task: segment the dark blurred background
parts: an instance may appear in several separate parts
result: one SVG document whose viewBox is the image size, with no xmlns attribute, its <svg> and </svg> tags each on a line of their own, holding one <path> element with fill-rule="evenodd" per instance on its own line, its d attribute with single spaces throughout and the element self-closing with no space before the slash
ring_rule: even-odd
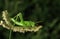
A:
<svg viewBox="0 0 60 39">
<path fill-rule="evenodd" d="M 60 0 L 0 0 L 0 20 L 2 20 L 2 11 L 7 10 L 8 10 L 10 18 L 11 17 L 12 17 L 19 13 L 20 11 L 24 16 L 23 15 L 25 21 L 26 20 L 30 20 L 35 22 L 42 21 L 44 22 L 38 24 L 41 24 L 43 26 L 42 29 L 41 29 L 37 32 L 30 32 L 22 33 L 16 32 L 12 32 L 11 39 L 60 39 Z M 8 39 L 9 37 L 9 33 L 10 31 L 0 26 L 0 39 Z"/>
</svg>

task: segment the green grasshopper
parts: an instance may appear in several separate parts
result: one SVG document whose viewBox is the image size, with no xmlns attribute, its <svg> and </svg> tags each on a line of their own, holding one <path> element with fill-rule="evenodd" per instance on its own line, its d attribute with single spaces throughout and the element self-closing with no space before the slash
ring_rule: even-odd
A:
<svg viewBox="0 0 60 39">
<path fill-rule="evenodd" d="M 23 27 L 34 27 L 35 26 L 35 22 L 29 21 L 25 21 L 24 22 L 22 13 L 20 13 L 16 15 L 16 19 L 12 18 L 11 19 L 15 24 Z M 19 17 L 20 21 L 15 20 Z"/>
</svg>

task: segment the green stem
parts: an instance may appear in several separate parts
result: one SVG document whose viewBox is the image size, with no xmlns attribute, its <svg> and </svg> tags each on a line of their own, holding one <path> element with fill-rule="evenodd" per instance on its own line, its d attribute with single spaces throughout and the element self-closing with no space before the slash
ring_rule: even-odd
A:
<svg viewBox="0 0 60 39">
<path fill-rule="evenodd" d="M 18 1 L 16 0 L 14 2 L 14 6 L 13 4 L 14 8 L 15 9 L 11 12 L 14 13 L 17 11 L 18 5 Z"/>
<path fill-rule="evenodd" d="M 12 30 L 10 30 L 9 37 L 9 39 L 11 39 Z"/>
<path fill-rule="evenodd" d="M 8 9 L 9 0 L 5 0 L 5 9 Z"/>
</svg>

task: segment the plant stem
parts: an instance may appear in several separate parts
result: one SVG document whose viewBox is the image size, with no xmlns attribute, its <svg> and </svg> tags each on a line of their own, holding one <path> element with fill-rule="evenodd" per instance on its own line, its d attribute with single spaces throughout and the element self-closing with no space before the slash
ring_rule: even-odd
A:
<svg viewBox="0 0 60 39">
<path fill-rule="evenodd" d="M 7 0 L 5 0 L 5 9 L 9 9 L 8 8 L 9 1 Z"/>
<path fill-rule="evenodd" d="M 9 37 L 9 39 L 11 39 L 12 30 L 10 30 Z"/>
</svg>

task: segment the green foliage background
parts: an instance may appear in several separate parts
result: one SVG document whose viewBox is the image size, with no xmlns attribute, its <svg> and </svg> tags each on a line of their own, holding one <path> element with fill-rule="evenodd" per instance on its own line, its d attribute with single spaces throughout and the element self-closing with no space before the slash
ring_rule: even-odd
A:
<svg viewBox="0 0 60 39">
<path fill-rule="evenodd" d="M 4 10 L 8 10 L 10 16 L 12 17 L 16 15 L 17 14 L 19 13 L 17 12 L 22 12 L 24 15 L 24 19 L 26 20 L 28 20 L 37 21 L 35 22 L 39 21 L 43 21 L 42 26 L 43 24 L 43 28 L 39 30 L 39 31 L 34 33 L 34 32 L 18 33 L 20 32 L 12 32 L 11 39 L 60 39 L 59 36 L 60 38 L 60 0 L 0 0 L 0 21 L 2 18 L 2 11 Z M 0 39 L 8 39 L 9 35 L 9 33 L 10 31 L 0 26 Z"/>
</svg>

